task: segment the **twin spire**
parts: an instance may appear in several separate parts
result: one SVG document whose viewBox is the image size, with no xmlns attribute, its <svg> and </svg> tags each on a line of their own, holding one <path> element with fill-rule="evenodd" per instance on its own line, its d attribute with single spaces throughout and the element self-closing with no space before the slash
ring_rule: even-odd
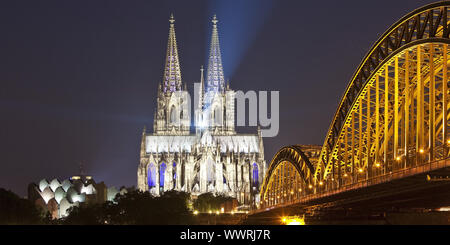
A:
<svg viewBox="0 0 450 245">
<path fill-rule="evenodd" d="M 223 91 L 224 87 L 224 78 L 223 69 L 220 50 L 218 33 L 217 26 L 218 21 L 215 14 L 212 20 L 213 25 L 211 41 L 209 60 L 208 66 L 207 77 L 207 91 Z"/>
<path fill-rule="evenodd" d="M 167 50 L 166 58 L 166 62 L 164 70 L 163 87 L 163 91 L 166 92 L 168 91 L 173 92 L 181 89 L 182 84 L 180 67 L 178 53 L 176 40 L 175 29 L 174 24 L 175 20 L 172 14 L 169 20 L 170 24 L 168 43 Z"/>
<path fill-rule="evenodd" d="M 172 14 L 169 20 L 170 25 L 165 67 L 164 69 L 163 86 L 163 92 L 172 92 L 181 90 L 182 84 L 181 74 L 175 32 L 174 24 L 175 20 Z M 224 91 L 224 76 L 220 50 L 217 26 L 218 21 L 215 14 L 212 20 L 213 25 L 209 59 L 206 83 L 207 84 L 206 88 L 203 87 L 203 67 L 201 68 L 202 92 L 205 88 L 208 91 Z"/>
</svg>

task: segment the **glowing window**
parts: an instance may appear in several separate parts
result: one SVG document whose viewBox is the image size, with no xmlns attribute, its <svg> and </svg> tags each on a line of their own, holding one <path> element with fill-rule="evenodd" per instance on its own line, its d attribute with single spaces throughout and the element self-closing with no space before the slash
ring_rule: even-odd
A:
<svg viewBox="0 0 450 245">
<path fill-rule="evenodd" d="M 173 178 L 175 182 L 176 179 L 176 162 L 173 162 L 173 172 L 172 170 L 173 174 Z"/>
<path fill-rule="evenodd" d="M 254 186 L 258 186 L 258 178 L 259 180 L 258 176 L 259 178 L 258 171 L 258 166 L 255 162 L 253 165 L 253 184 Z"/>
<path fill-rule="evenodd" d="M 163 187 L 164 185 L 164 181 L 166 166 L 167 165 L 163 162 L 160 166 L 159 178 L 160 180 L 160 187 Z"/>
<path fill-rule="evenodd" d="M 156 186 L 156 168 L 154 164 L 152 163 L 150 163 L 148 169 L 148 187 L 150 188 Z"/>
</svg>

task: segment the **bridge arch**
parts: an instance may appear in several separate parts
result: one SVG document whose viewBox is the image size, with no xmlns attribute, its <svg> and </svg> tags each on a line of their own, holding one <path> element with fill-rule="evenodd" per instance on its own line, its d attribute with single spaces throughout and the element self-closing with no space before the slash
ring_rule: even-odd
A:
<svg viewBox="0 0 450 245">
<path fill-rule="evenodd" d="M 317 162 L 309 168 L 311 175 L 304 180 L 308 186 L 312 184 L 314 192 L 322 193 L 376 177 L 390 174 L 403 169 L 414 167 L 449 157 L 450 138 L 449 129 L 450 110 L 449 97 L 450 41 L 449 37 L 450 29 L 450 1 L 427 5 L 408 14 L 395 23 L 376 41 L 355 71 L 341 99 L 328 130 Z M 280 158 L 279 153 L 287 151 L 290 146 L 281 149 L 275 156 L 264 181 L 265 187 L 261 191 L 261 196 L 265 197 L 271 183 L 277 180 L 278 175 L 273 173 L 279 164 L 291 165 L 295 166 L 295 161 L 292 157 Z M 269 195 L 279 196 L 285 186 L 276 186 L 278 193 Z M 303 191 L 300 197 L 311 194 Z M 269 201 L 269 206 L 279 204 L 275 203 Z M 304 173 L 299 169 L 298 173 Z"/>
<path fill-rule="evenodd" d="M 284 147 L 278 151 L 270 163 L 268 170 L 261 189 L 261 202 L 265 202 L 268 205 L 274 205 L 293 201 L 300 198 L 299 192 L 311 192 L 312 184 L 312 179 L 314 171 L 314 167 L 300 147 L 296 145 L 289 146 Z"/>
<path fill-rule="evenodd" d="M 332 163 L 336 161 L 339 142 L 341 139 L 344 126 L 349 124 L 353 112 L 357 109 L 361 99 L 364 96 L 370 85 L 388 65 L 388 80 L 392 72 L 389 69 L 393 61 L 404 53 L 414 47 L 422 46 L 429 43 L 444 44 L 449 44 L 449 31 L 448 18 L 449 14 L 448 10 L 449 2 L 442 2 L 425 6 L 414 11 L 406 15 L 390 27 L 374 44 L 358 67 L 345 91 L 338 107 L 326 136 L 318 166 L 314 176 L 315 180 L 317 181 L 328 176 L 332 170 Z M 425 58 L 422 62 L 429 63 Z M 388 86 L 388 90 L 394 88 Z M 440 45 L 446 48 L 447 45 Z M 425 68 L 426 64 L 422 66 Z"/>
</svg>

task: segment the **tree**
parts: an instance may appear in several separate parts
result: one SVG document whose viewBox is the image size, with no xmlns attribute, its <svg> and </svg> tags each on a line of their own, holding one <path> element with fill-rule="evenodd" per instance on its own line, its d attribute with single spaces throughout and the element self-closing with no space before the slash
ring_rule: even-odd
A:
<svg viewBox="0 0 450 245">
<path fill-rule="evenodd" d="M 62 220 L 63 224 L 82 225 L 96 225 L 103 224 L 104 220 L 103 216 L 103 209 L 104 211 L 103 205 L 96 204 L 86 205 L 82 203 L 78 206 L 74 206 L 68 209 L 69 214 L 66 218 Z"/>
<path fill-rule="evenodd" d="M 114 202 L 107 202 L 101 205 L 81 205 L 78 207 L 74 207 L 70 210 L 70 214 L 64 220 L 63 224 L 117 224 L 124 225 L 128 224 L 137 225 L 147 225 L 190 224 L 192 221 L 192 215 L 187 206 L 190 196 L 188 193 L 173 191 L 169 191 L 158 197 L 154 197 L 148 192 L 144 192 L 137 190 L 116 196 Z"/>
<path fill-rule="evenodd" d="M 193 205 L 195 210 L 199 211 L 200 212 L 207 212 L 212 211 L 214 212 L 220 210 L 222 205 L 223 204 L 227 202 L 232 200 L 233 198 L 223 195 L 215 195 L 212 193 L 204 193 L 200 195 L 199 195 L 196 200 L 195 200 Z"/>
<path fill-rule="evenodd" d="M 21 198 L 14 193 L 10 191 L 0 188 L 0 224 L 42 224 L 42 217 L 40 212 L 31 201 Z"/>
</svg>

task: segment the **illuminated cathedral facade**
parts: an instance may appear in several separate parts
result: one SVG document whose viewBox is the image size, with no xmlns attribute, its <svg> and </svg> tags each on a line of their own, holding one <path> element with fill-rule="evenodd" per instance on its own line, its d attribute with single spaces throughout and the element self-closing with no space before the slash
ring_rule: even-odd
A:
<svg viewBox="0 0 450 245">
<path fill-rule="evenodd" d="M 209 60 L 205 79 L 201 68 L 199 87 L 195 90 L 196 96 L 193 113 L 195 125 L 191 125 L 190 102 L 190 97 L 185 84 L 182 83 L 173 16 L 169 20 L 170 24 L 166 60 L 164 71 L 163 80 L 158 87 L 157 104 L 154 117 L 153 132 L 148 132 L 145 128 L 142 134 L 140 161 L 137 172 L 138 188 L 143 191 L 149 191 L 155 195 L 159 195 L 165 191 L 173 190 L 189 192 L 194 195 L 210 192 L 216 194 L 222 194 L 236 198 L 241 205 L 259 205 L 259 192 L 266 170 L 263 142 L 260 130 L 254 134 L 238 134 L 235 130 L 235 93 L 225 81 L 221 57 L 216 16 L 212 20 L 212 31 Z"/>
</svg>

